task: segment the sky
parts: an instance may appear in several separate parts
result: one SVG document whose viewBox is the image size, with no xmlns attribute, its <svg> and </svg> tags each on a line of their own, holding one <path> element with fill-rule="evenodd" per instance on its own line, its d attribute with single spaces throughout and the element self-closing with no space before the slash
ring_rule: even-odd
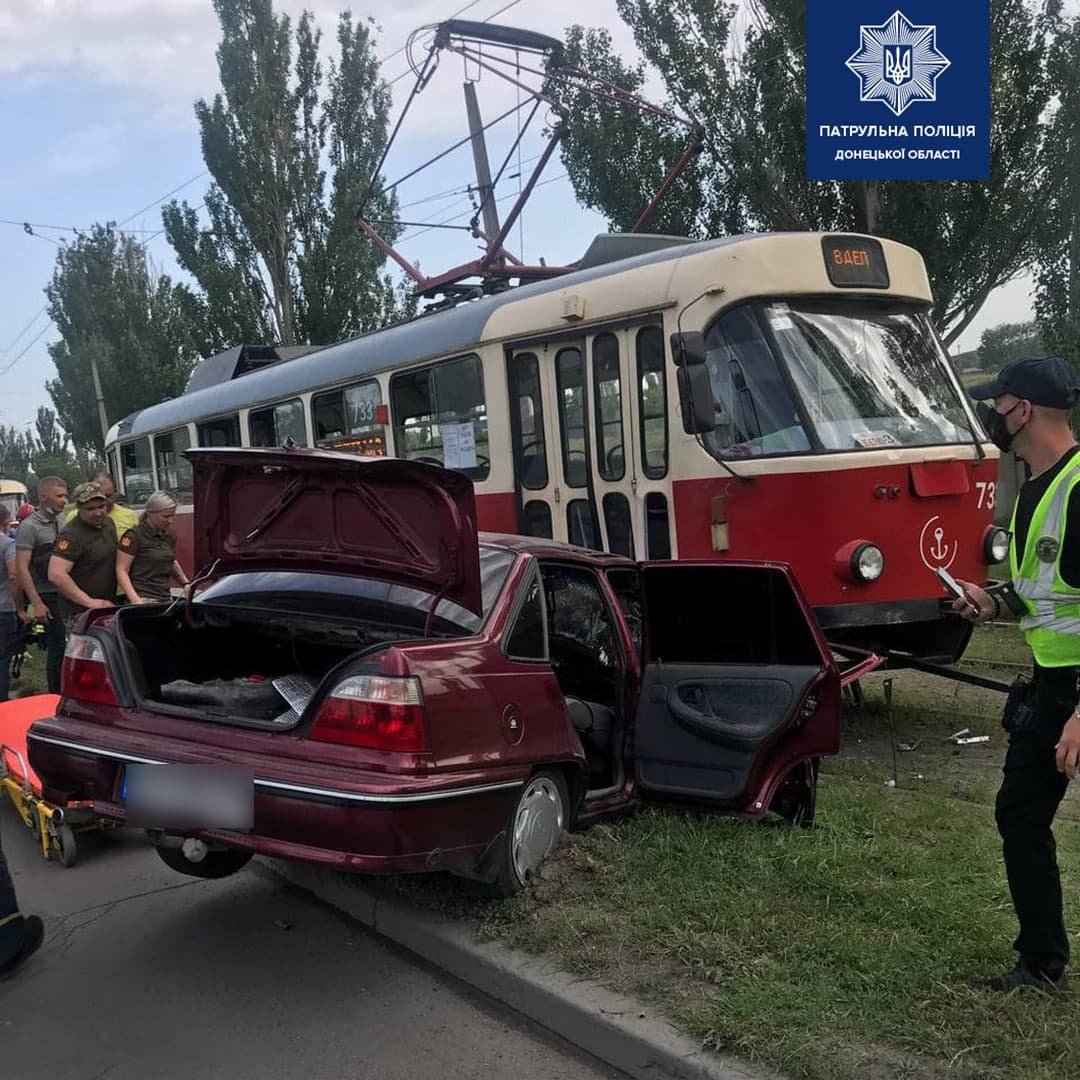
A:
<svg viewBox="0 0 1080 1080">
<path fill-rule="evenodd" d="M 151 256 L 163 272 L 178 274 L 167 240 L 160 234 L 160 201 L 168 191 L 198 207 L 207 187 L 192 103 L 218 89 L 215 53 L 219 32 L 210 0 L 0 0 L 0 132 L 5 152 L 0 177 L 0 218 L 17 224 L 0 224 L 0 423 L 26 426 L 49 399 L 43 383 L 55 375 L 45 347 L 56 335 L 43 311 L 44 293 L 64 230 L 112 219 L 149 240 Z M 553 160 L 512 240 L 530 262 L 543 256 L 549 264 L 575 261 L 605 224 L 599 215 L 578 206 L 558 160 Z M 465 133 L 459 61 L 444 63 L 431 87 L 414 106 L 408 131 L 386 167 L 388 177 L 395 178 Z M 412 31 L 455 14 L 468 0 L 355 0 L 354 14 L 372 17 L 380 29 L 378 54 L 390 79 L 409 69 L 402 48 Z M 560 37 L 572 22 L 607 27 L 623 56 L 635 51 L 630 31 L 617 16 L 615 0 L 520 0 L 497 20 Z M 472 177 L 472 157 L 467 148 L 400 188 L 401 204 L 424 199 L 408 211 L 424 221 L 446 219 L 469 208 L 460 194 L 433 200 L 429 196 L 462 188 Z M 465 261 L 473 254 L 463 233 L 411 231 L 402 250 L 428 271 Z M 1030 283 L 1025 279 L 997 291 L 956 347 L 973 348 L 986 327 L 1031 316 Z M 297 16 L 305 7 L 313 12 L 330 45 L 342 2 L 275 0 L 275 9 Z M 514 103 L 514 93 L 486 76 L 480 82 L 480 103 L 487 120 Z M 462 17 L 481 19 L 494 15 L 511 0 L 476 0 Z M 492 160 L 516 134 L 509 122 L 492 132 Z M 411 76 L 394 83 L 397 106 L 411 87 Z M 540 138 L 523 142 L 523 161 L 540 152 Z M 34 235 L 27 235 L 20 222 L 32 222 Z"/>
</svg>

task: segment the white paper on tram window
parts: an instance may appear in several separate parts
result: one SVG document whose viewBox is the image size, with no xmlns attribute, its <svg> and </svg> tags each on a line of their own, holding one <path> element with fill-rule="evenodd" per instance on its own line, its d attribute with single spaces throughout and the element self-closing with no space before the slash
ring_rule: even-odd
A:
<svg viewBox="0 0 1080 1080">
<path fill-rule="evenodd" d="M 440 425 L 443 440 L 444 464 L 447 469 L 463 469 L 476 467 L 477 461 L 474 426 L 471 422 Z"/>
</svg>

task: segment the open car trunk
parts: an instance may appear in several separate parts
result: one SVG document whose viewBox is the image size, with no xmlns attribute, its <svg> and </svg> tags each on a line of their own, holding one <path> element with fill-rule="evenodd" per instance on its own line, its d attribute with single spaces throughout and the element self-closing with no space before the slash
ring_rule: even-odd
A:
<svg viewBox="0 0 1080 1080">
<path fill-rule="evenodd" d="M 190 618 L 181 604 L 169 609 L 151 606 L 122 609 L 117 621 L 134 687 L 143 709 L 231 724 L 287 731 L 299 722 L 300 713 L 326 675 L 347 660 L 382 647 L 386 641 L 403 639 L 400 630 L 381 634 L 368 628 L 302 615 L 268 617 L 266 612 L 194 604 Z"/>
</svg>

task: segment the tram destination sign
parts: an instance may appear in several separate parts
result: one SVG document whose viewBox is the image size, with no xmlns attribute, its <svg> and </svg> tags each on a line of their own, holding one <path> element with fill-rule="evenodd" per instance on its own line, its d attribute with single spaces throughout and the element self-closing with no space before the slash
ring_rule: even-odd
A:
<svg viewBox="0 0 1080 1080">
<path fill-rule="evenodd" d="M 990 0 L 969 0 L 948 4 L 935 0 L 806 0 L 807 65 L 807 178 L 813 180 L 989 180 L 991 159 Z"/>
<path fill-rule="evenodd" d="M 843 236 L 829 236 L 822 239 L 823 254 L 829 278 L 833 285 L 840 288 L 868 288 L 889 289 L 890 277 L 883 247 L 879 241 L 867 238 Z"/>
</svg>

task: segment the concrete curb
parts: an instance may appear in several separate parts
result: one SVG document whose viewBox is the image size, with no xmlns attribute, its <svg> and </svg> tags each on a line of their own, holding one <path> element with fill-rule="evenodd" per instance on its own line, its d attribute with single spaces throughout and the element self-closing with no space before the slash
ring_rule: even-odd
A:
<svg viewBox="0 0 1080 1080">
<path fill-rule="evenodd" d="M 638 1080 L 778 1080 L 777 1075 L 756 1070 L 736 1060 L 710 1054 L 637 1001 L 585 980 L 577 979 L 540 960 L 495 943 L 477 941 L 470 926 L 387 899 L 361 883 L 360 879 L 302 864 L 260 859 L 274 874 L 355 919 L 382 936 L 609 1065 Z"/>
</svg>

